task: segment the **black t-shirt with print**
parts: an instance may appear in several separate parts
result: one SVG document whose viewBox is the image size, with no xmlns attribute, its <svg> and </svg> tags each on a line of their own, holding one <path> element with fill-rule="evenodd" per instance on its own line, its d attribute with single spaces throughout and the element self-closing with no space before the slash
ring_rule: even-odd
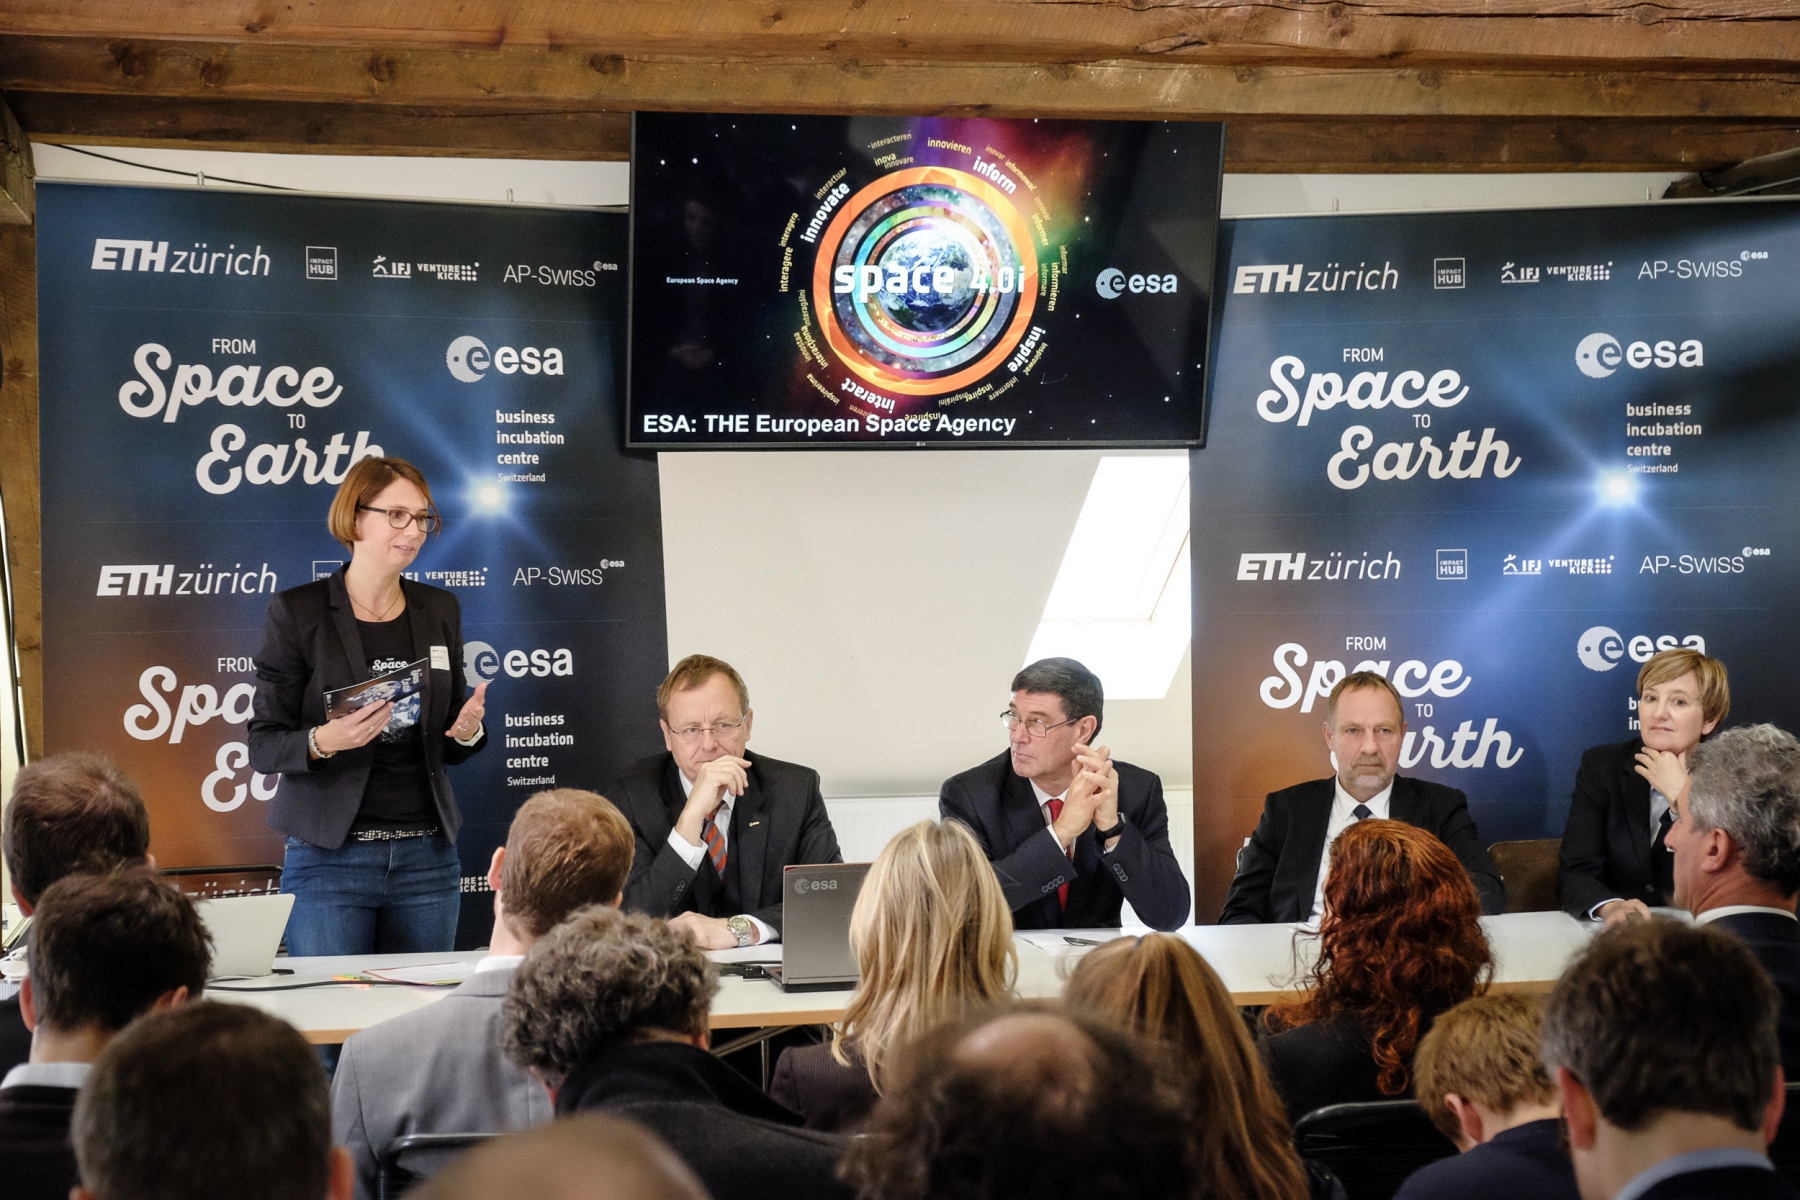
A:
<svg viewBox="0 0 1800 1200">
<path fill-rule="evenodd" d="M 439 824 L 423 753 L 422 729 L 416 719 L 397 729 L 398 711 L 374 743 L 374 757 L 368 782 L 352 831 L 379 829 L 405 830 L 430 828 Z M 410 622 L 403 616 L 386 622 L 357 622 L 371 678 L 414 662 Z"/>
</svg>

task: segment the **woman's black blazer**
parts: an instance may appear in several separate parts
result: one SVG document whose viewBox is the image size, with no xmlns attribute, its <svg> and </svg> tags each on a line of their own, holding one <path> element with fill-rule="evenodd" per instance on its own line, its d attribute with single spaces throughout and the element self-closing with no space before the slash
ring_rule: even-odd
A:
<svg viewBox="0 0 1800 1200">
<path fill-rule="evenodd" d="M 273 828 L 325 849 L 341 847 L 361 806 L 375 751 L 373 743 L 318 760 L 308 757 L 307 730 L 325 723 L 324 692 L 368 680 L 370 673 L 341 568 L 327 578 L 279 592 L 270 601 L 256 667 L 257 683 L 248 735 L 251 769 L 283 776 L 266 820 Z M 462 820 L 445 768 L 468 758 L 487 744 L 487 732 L 470 748 L 444 736 L 467 699 L 459 602 L 450 591 L 402 579 L 415 658 L 429 658 L 420 721 L 426 766 L 442 832 L 454 841 Z"/>
</svg>

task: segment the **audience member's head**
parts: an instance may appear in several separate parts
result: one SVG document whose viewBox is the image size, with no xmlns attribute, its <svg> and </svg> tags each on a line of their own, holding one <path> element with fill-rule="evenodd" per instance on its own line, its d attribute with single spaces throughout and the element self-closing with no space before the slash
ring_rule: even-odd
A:
<svg viewBox="0 0 1800 1200">
<path fill-rule="evenodd" d="M 618 906 L 633 860 L 634 836 L 628 821 L 610 801 L 590 791 L 559 787 L 530 796 L 514 816 L 505 845 L 495 851 L 488 879 L 495 892 L 496 921 L 504 924 L 521 950 L 579 909 L 596 904 Z"/>
<path fill-rule="evenodd" d="M 849 1048 L 861 1056 L 878 1091 L 896 1046 L 959 1014 L 966 1005 L 989 1004 L 1009 996 L 1016 965 L 1011 914 L 990 863 L 972 834 L 959 823 L 924 821 L 900 833 L 880 851 L 863 885 L 851 917 L 850 940 L 859 962 L 861 981 L 847 1007 L 832 1053 L 847 1066 Z"/>
<path fill-rule="evenodd" d="M 1730 729 L 1695 747 L 1689 756 L 1690 791 L 1665 839 L 1674 856 L 1674 904 L 1698 913 L 1723 906 L 1745 904 L 1793 909 L 1800 889 L 1800 740 L 1770 724 Z"/>
<path fill-rule="evenodd" d="M 63 1061 L 89 1061 L 117 1031 L 146 1011 L 169 1007 L 202 994 L 210 962 L 210 939 L 192 903 L 177 890 L 159 881 L 148 869 L 125 869 L 108 875 L 73 875 L 53 883 L 39 898 L 29 936 L 29 974 L 21 989 L 22 1012 L 34 1031 L 34 1049 L 55 1045 L 56 1056 Z"/>
<path fill-rule="evenodd" d="M 498 1138 L 467 1152 L 416 1190 L 416 1200 L 498 1200 L 503 1197 L 523 1197 L 532 1200 L 708 1200 L 707 1193 L 692 1171 L 657 1137 L 633 1122 L 596 1113 L 583 1113 L 528 1132 Z"/>
<path fill-rule="evenodd" d="M 1782 1000 L 1749 948 L 1722 931 L 1661 919 L 1625 923 L 1603 931 L 1558 981 L 1547 1003 L 1542 1032 L 1542 1061 L 1558 1086 L 1574 1166 L 1584 1196 L 1612 1196 L 1639 1172 L 1680 1152 L 1717 1147 L 1761 1151 L 1774 1134 L 1784 1103 L 1777 1029 Z"/>
<path fill-rule="evenodd" d="M 1512 993 L 1493 993 L 1467 999 L 1440 1016 L 1419 1044 L 1414 1059 L 1415 1095 L 1435 1125 L 1463 1151 L 1490 1140 L 1498 1133 L 1533 1120 L 1554 1118 L 1558 1113 L 1555 1088 L 1541 1064 L 1542 1003 L 1538 998 Z"/>
<path fill-rule="evenodd" d="M 1156 933 L 1137 938 L 1118 938 L 1082 957 L 1067 985 L 1064 999 L 1070 1007 L 1115 1019 L 1174 1055 L 1181 1083 L 1190 1100 L 1201 1194 L 1245 1200 L 1273 1200 L 1303 1194 L 1306 1184 L 1284 1108 L 1237 1007 L 1214 971 L 1190 945 L 1174 934 Z"/>
<path fill-rule="evenodd" d="M 1408 1089 L 1412 1055 L 1422 1031 L 1434 1016 L 1481 990 L 1493 959 L 1480 923 L 1481 901 L 1465 869 L 1451 851 L 1434 835 L 1401 821 L 1370 819 L 1351 824 L 1331 846 L 1319 938 L 1320 950 L 1310 989 L 1302 999 L 1281 1002 L 1265 1012 L 1265 1023 L 1277 1030 L 1308 1024 L 1348 1012 L 1362 1015 L 1371 1039 L 1381 1093 L 1397 1097 Z"/>
<path fill-rule="evenodd" d="M 332 1145 L 328 1083 L 316 1052 L 289 1024 L 250 1007 L 201 1001 L 146 1016 L 119 1034 L 100 1057 L 77 1102 L 71 1130 L 82 1183 L 73 1200 L 348 1200 L 353 1187 L 349 1155 Z"/>
<path fill-rule="evenodd" d="M 718 988 L 717 971 L 689 935 L 660 919 L 603 906 L 583 909 L 536 941 L 515 975 L 502 1010 L 503 1045 L 508 1056 L 556 1090 L 574 1069 L 618 1046 L 648 1040 L 682 1040 L 706 1046 L 710 1004 Z"/>
<path fill-rule="evenodd" d="M 1140 1200 L 1193 1194 L 1192 1139 L 1186 1107 L 1150 1046 L 1110 1023 L 1079 1013 L 1020 1007 L 939 1027 L 900 1052 L 892 1080 L 841 1170 L 864 1200 L 1021 1200 L 1076 1192 L 1094 1200 Z"/>
<path fill-rule="evenodd" d="M 28 914 L 53 882 L 70 874 L 102 872 L 147 861 L 150 833 L 147 811 L 137 786 L 104 756 L 82 752 L 65 752 L 41 758 L 19 770 L 4 816 L 0 840 L 15 899 Z"/>
</svg>

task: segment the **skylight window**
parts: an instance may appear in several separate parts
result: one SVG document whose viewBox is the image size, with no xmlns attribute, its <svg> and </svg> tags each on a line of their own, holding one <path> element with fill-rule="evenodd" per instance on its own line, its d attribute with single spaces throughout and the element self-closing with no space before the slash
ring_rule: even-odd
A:
<svg viewBox="0 0 1800 1200">
<path fill-rule="evenodd" d="M 1101 678 L 1107 699 L 1164 699 L 1191 641 L 1188 458 L 1181 456 L 1107 456 L 1101 458 L 1025 661 L 1058 655 L 1078 659 Z"/>
</svg>

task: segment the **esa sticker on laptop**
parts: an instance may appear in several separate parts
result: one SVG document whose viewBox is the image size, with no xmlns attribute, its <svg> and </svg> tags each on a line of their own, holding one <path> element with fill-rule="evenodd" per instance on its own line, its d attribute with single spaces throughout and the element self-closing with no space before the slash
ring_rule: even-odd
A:
<svg viewBox="0 0 1800 1200">
<path fill-rule="evenodd" d="M 434 670 L 450 670 L 449 654 L 446 645 L 434 645 L 429 648 L 430 667 Z"/>
</svg>

